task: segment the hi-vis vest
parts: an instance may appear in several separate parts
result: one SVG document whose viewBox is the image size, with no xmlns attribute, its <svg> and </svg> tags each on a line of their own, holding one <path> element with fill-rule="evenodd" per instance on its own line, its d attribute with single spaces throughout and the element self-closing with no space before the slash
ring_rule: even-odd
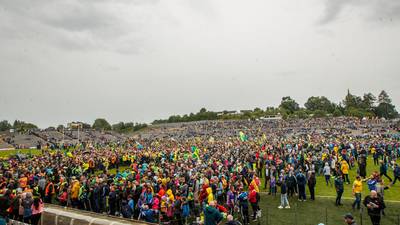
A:
<svg viewBox="0 0 400 225">
<path fill-rule="evenodd" d="M 45 191 L 45 195 L 47 196 L 51 194 L 51 195 L 54 194 L 55 194 L 54 186 L 52 182 L 49 182 L 46 186 Z M 51 191 L 50 189 L 51 187 Z"/>
</svg>

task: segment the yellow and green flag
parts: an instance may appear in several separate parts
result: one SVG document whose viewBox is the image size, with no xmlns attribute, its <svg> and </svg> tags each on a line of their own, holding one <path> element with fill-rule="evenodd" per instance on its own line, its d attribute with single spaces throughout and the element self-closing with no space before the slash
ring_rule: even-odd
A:
<svg viewBox="0 0 400 225">
<path fill-rule="evenodd" d="M 243 133 L 245 132 L 240 131 L 239 133 L 239 137 L 242 142 L 249 140 L 248 139 L 248 137 Z"/>
</svg>

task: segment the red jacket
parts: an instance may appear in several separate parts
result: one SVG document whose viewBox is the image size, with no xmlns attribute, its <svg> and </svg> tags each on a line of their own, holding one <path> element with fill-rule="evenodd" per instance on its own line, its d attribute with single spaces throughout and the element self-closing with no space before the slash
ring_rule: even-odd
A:
<svg viewBox="0 0 400 225">
<path fill-rule="evenodd" d="M 221 205 L 217 205 L 217 207 L 218 211 L 222 212 L 227 213 L 228 211 L 225 207 Z"/>
<path fill-rule="evenodd" d="M 249 196 L 249 202 L 252 203 L 256 203 L 257 201 L 257 193 L 254 189 L 250 191 Z"/>
</svg>

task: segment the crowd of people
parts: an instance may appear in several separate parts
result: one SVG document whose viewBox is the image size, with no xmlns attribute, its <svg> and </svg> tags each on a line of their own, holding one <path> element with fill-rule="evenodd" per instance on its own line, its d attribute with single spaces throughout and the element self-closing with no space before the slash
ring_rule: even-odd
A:
<svg viewBox="0 0 400 225">
<path fill-rule="evenodd" d="M 182 124 L 177 127 L 155 129 L 146 134 L 127 141 L 99 145 L 88 142 L 55 150 L 43 150 L 43 154 L 26 159 L 8 158 L 0 161 L 0 216 L 38 225 L 44 204 L 56 204 L 110 215 L 143 220 L 149 222 L 168 221 L 177 224 L 185 224 L 191 221 L 208 225 L 216 225 L 225 218 L 232 225 L 236 217 L 245 225 L 260 218 L 262 213 L 259 204 L 262 199 L 260 192 L 264 190 L 272 195 L 280 194 L 281 200 L 280 209 L 288 209 L 293 198 L 303 201 L 315 199 L 316 176 L 324 176 L 326 183 L 317 185 L 326 185 L 334 187 L 337 194 L 336 205 L 340 206 L 345 185 L 353 184 L 354 201 L 353 208 L 360 208 L 362 203 L 367 207 L 374 225 L 379 223 L 380 216 L 384 209 L 384 190 L 393 185 L 400 179 L 400 167 L 395 163 L 400 154 L 400 140 L 398 135 L 389 133 L 393 124 L 387 121 L 369 120 L 365 121 L 351 118 L 333 118 L 285 121 L 241 121 L 209 122 Z M 369 177 L 366 170 L 368 157 L 373 157 L 380 169 Z M 371 195 L 362 200 L 362 182 L 367 182 Z M 358 170 L 358 178 L 349 177 L 349 171 L 352 167 Z M 305 196 L 307 187 L 311 196 Z M 384 184 L 384 177 L 390 180 Z M 393 179 L 389 176 L 393 170 Z"/>
</svg>

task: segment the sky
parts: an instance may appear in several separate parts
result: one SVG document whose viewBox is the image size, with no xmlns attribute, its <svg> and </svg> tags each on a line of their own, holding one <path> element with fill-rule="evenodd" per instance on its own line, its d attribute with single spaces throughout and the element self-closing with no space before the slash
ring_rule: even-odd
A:
<svg viewBox="0 0 400 225">
<path fill-rule="evenodd" d="M 22 120 L 34 123 L 40 127 L 55 126 L 73 121 L 83 121 L 91 124 L 97 118 L 105 118 L 111 123 L 122 121 L 147 122 L 177 114 L 196 112 L 203 107 L 213 111 L 252 109 L 256 107 L 278 106 L 283 96 L 290 96 L 302 105 L 309 96 L 325 96 L 337 103 L 343 99 L 349 89 L 353 94 L 360 95 L 370 92 L 377 96 L 382 89 L 386 90 L 399 111 L 400 96 L 400 0 L 209 0 L 65 0 L 61 1 L 45 0 L 0 0 L 0 120 Z"/>
</svg>

